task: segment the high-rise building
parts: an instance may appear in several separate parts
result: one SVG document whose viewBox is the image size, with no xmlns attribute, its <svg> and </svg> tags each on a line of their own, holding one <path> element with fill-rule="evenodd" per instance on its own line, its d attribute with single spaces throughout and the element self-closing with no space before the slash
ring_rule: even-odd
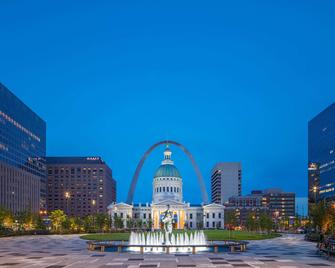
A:
<svg viewBox="0 0 335 268">
<path fill-rule="evenodd" d="M 315 199 L 327 201 L 335 200 L 335 102 L 308 122 L 308 166 L 309 170 L 308 195 L 310 204 L 314 203 Z"/>
<path fill-rule="evenodd" d="M 252 191 L 252 195 L 261 195 L 263 196 L 263 200 L 262 202 L 269 208 L 269 212 L 272 217 L 294 217 L 295 215 L 295 193 L 291 192 L 285 192 L 280 189 L 265 189 L 267 190 L 259 191 Z"/>
<path fill-rule="evenodd" d="M 241 163 L 237 162 L 223 162 L 215 165 L 211 173 L 211 196 L 212 202 L 222 204 L 226 203 L 230 197 L 235 196 L 241 196 L 241 190 L 242 170 Z"/>
<path fill-rule="evenodd" d="M 0 206 L 4 207 L 10 210 L 14 213 L 25 211 L 37 212 L 45 206 L 46 169 L 45 165 L 46 143 L 46 123 L 35 113 L 4 86 L 0 82 Z"/>
<path fill-rule="evenodd" d="M 317 163 L 313 163 L 311 161 L 308 165 L 308 211 L 310 211 L 314 203 L 315 205 L 316 203 L 319 198 L 320 178 L 320 173 L 319 166 Z"/>
<path fill-rule="evenodd" d="M 116 201 L 116 182 L 113 178 L 112 171 L 104 161 L 99 157 L 46 157 L 47 167 L 47 207 L 48 211 L 59 209 L 63 210 L 67 215 L 76 216 L 83 216 L 107 212 L 107 206 L 111 203 Z"/>
</svg>

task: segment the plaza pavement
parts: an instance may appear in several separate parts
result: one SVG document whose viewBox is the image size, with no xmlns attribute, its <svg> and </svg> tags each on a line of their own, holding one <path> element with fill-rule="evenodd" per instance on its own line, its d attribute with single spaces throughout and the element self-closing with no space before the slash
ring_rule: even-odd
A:
<svg viewBox="0 0 335 268">
<path fill-rule="evenodd" d="M 82 240 L 76 235 L 53 235 L 51 236 L 28 236 L 20 237 L 0 238 L 0 268 L 10 267 L 15 268 L 23 267 L 36 268 L 48 267 L 49 268 L 87 268 L 95 267 L 102 268 L 126 268 L 183 267 L 255 267 L 270 267 L 292 268 L 297 267 L 335 267 L 335 259 L 329 261 L 322 257 L 316 254 L 315 244 L 303 240 L 303 235 L 285 235 L 282 237 L 269 240 L 256 241 L 250 242 L 247 252 L 241 253 L 222 253 L 216 254 L 210 253 L 198 254 L 194 255 L 190 254 L 177 255 L 155 254 L 144 254 L 144 255 L 129 253 L 93 252 L 86 250 L 86 241 Z"/>
</svg>

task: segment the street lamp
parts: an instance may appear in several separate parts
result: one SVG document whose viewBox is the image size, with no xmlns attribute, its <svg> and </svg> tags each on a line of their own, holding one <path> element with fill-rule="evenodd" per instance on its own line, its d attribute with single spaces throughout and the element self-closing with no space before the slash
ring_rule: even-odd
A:
<svg viewBox="0 0 335 268">
<path fill-rule="evenodd" d="M 66 214 L 69 215 L 68 201 L 70 198 L 71 197 L 70 192 L 66 191 L 64 194 L 66 201 Z"/>
<path fill-rule="evenodd" d="M 314 195 L 314 199 L 315 205 L 317 203 L 316 200 L 317 186 L 314 186 L 313 189 Z"/>
<path fill-rule="evenodd" d="M 95 230 L 95 218 L 96 214 L 95 216 L 96 212 L 95 206 L 96 204 L 96 200 L 94 199 L 93 198 L 92 203 L 94 213 L 93 218 L 93 227 Z"/>
</svg>

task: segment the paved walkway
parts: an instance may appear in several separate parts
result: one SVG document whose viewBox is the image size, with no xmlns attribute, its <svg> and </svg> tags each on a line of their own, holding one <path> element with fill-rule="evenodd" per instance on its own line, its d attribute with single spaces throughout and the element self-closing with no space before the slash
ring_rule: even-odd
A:
<svg viewBox="0 0 335 268">
<path fill-rule="evenodd" d="M 191 255 L 185 254 L 181 255 L 149 254 L 144 255 L 127 253 L 109 253 L 91 252 L 86 250 L 86 242 L 78 238 L 78 235 L 69 235 L 63 236 L 54 235 L 52 236 L 32 236 L 5 238 L 0 238 L 0 268 L 9 267 L 16 268 L 20 267 L 39 268 L 61 268 L 65 267 L 78 268 L 90 267 L 107 268 L 122 268 L 187 267 L 262 267 L 279 267 L 283 268 L 306 267 L 335 267 L 335 260 L 329 262 L 323 257 L 316 255 L 315 243 L 305 242 L 302 235 L 286 235 L 280 238 L 275 239 L 251 242 L 246 253 L 226 253 L 214 254 L 210 253 Z"/>
</svg>

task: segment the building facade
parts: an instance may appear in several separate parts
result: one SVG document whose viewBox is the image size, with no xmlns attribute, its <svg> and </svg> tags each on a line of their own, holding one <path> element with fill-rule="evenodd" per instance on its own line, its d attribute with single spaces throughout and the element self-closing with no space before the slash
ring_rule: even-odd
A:
<svg viewBox="0 0 335 268">
<path fill-rule="evenodd" d="M 318 200 L 331 201 L 335 200 L 335 103 L 334 103 L 328 107 L 311 120 L 308 122 L 308 161 L 309 175 L 308 190 L 309 204 L 313 203 L 315 198 Z M 312 166 L 314 170 L 309 170 Z"/>
<path fill-rule="evenodd" d="M 269 209 L 269 212 L 272 217 L 277 217 L 281 218 L 294 217 L 296 216 L 295 209 L 295 193 L 291 192 L 285 192 L 280 189 L 265 189 L 267 190 L 259 191 L 253 191 L 252 193 L 262 194 L 264 201 L 263 201 Z"/>
<path fill-rule="evenodd" d="M 264 197 L 262 193 L 254 192 L 250 194 L 245 196 L 236 196 L 229 198 L 228 202 L 225 206 L 225 213 L 235 213 L 237 221 L 239 225 L 245 225 L 245 224 L 250 213 L 256 218 L 260 218 L 259 217 L 262 213 L 269 214 L 269 208 L 266 202 L 266 198 Z"/>
<path fill-rule="evenodd" d="M 67 215 L 76 216 L 83 216 L 106 212 L 106 207 L 111 203 L 116 201 L 116 182 L 113 178 L 111 170 L 101 157 L 46 157 L 47 169 L 47 208 L 49 212 L 58 209 L 63 210 Z"/>
<path fill-rule="evenodd" d="M 235 196 L 241 196 L 242 186 L 241 184 L 242 180 L 242 168 L 241 163 L 235 162 L 223 162 L 215 165 L 211 173 L 211 199 L 213 203 L 224 204 L 228 201 L 230 197 Z"/>
<path fill-rule="evenodd" d="M 45 207 L 46 189 L 46 168 L 45 164 L 46 148 L 46 123 L 35 113 L 4 86 L 0 82 L 0 206 L 4 207 L 10 210 L 14 213 L 25 211 L 30 211 L 36 213 Z"/>
<path fill-rule="evenodd" d="M 182 177 L 171 158 L 172 153 L 168 146 L 164 152 L 164 160 L 153 176 L 152 203 L 143 205 L 139 204 L 113 203 L 108 206 L 109 213 L 114 222 L 117 218 L 122 219 L 123 227 L 130 227 L 129 222 L 136 222 L 154 229 L 159 229 L 163 228 L 162 217 L 168 207 L 173 213 L 173 229 L 182 229 L 187 228 L 191 229 L 204 228 L 224 228 L 224 206 L 220 204 L 196 205 L 192 205 L 183 201 L 183 184 Z"/>
<path fill-rule="evenodd" d="M 229 198 L 229 202 L 225 206 L 225 213 L 231 212 L 235 213 L 237 220 L 240 225 L 245 225 L 248 215 L 251 214 L 257 218 L 263 213 L 267 214 L 275 220 L 283 218 L 295 217 L 295 193 L 288 192 L 284 192 L 279 189 L 268 189 L 264 190 L 251 191 L 251 194 L 244 196 L 236 196 Z"/>
</svg>

